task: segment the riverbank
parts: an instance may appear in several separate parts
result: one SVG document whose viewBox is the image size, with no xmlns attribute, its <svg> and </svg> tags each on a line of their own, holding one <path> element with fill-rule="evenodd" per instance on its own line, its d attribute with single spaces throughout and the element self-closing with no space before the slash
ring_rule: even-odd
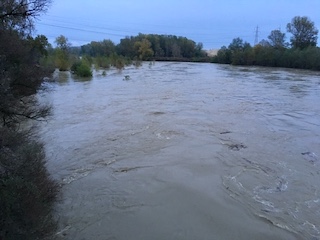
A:
<svg viewBox="0 0 320 240">
<path fill-rule="evenodd" d="M 56 228 L 56 223 L 54 219 L 52 210 L 58 193 L 58 185 L 56 181 L 52 180 L 46 168 L 46 159 L 42 144 L 34 140 L 30 133 L 14 131 L 0 126 L 0 221 L 0 239 L 6 240 L 27 239 L 25 240 L 44 239 L 50 237 Z"/>
</svg>

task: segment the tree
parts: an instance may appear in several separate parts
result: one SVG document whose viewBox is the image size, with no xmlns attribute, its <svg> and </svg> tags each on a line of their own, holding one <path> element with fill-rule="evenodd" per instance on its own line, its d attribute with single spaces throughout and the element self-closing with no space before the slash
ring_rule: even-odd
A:
<svg viewBox="0 0 320 240">
<path fill-rule="evenodd" d="M 273 30 L 268 37 L 270 45 L 275 48 L 285 48 L 285 33 L 283 33 L 279 30 Z"/>
<path fill-rule="evenodd" d="M 57 47 L 64 51 L 68 51 L 71 46 L 72 45 L 68 42 L 68 38 L 64 37 L 66 36 L 61 35 L 59 36 L 55 39 L 55 44 L 56 42 Z"/>
<path fill-rule="evenodd" d="M 43 81 L 43 79 L 48 73 L 46 68 L 40 65 L 39 66 L 40 59 L 45 53 L 45 46 L 47 43 L 42 36 L 35 39 L 29 37 L 25 39 L 20 37 L 19 33 L 7 30 L 0 33 L 0 54 L 1 58 L 0 71 L 0 120 L 3 126 L 14 126 L 21 121 L 22 118 L 37 119 L 46 116 L 50 111 L 49 107 L 44 106 L 40 107 L 36 100 L 32 95 L 37 92 Z"/>
<path fill-rule="evenodd" d="M 231 56 L 231 63 L 235 65 L 245 65 L 250 64 L 251 61 L 253 61 L 250 53 L 252 49 L 251 45 L 247 42 L 244 42 L 241 38 L 237 37 L 239 38 L 234 38 L 228 47 L 229 52 L 230 50 Z M 246 60 L 246 56 L 251 56 L 247 59 Z"/>
<path fill-rule="evenodd" d="M 35 108 L 36 100 L 29 96 L 35 93 L 40 86 L 43 78 L 47 73 L 44 68 L 39 65 L 40 57 L 46 54 L 45 48 L 48 44 L 47 39 L 43 36 L 39 36 L 34 39 L 29 35 L 33 28 L 33 22 L 34 18 L 46 10 L 51 1 L 39 0 L 28 1 L 16 0 L 2 0 L 0 3 L 0 61 L 0 120 L 3 126 L 13 126 L 20 121 L 22 117 L 34 119 L 44 116 L 49 113 L 49 108 L 45 107 Z"/>
<path fill-rule="evenodd" d="M 31 41 L 31 42 L 33 46 L 32 51 L 36 53 L 37 51 L 39 55 L 35 57 L 40 58 L 43 56 L 48 56 L 48 50 L 50 47 L 50 43 L 48 41 L 47 37 L 43 35 L 38 35 L 38 36 L 33 39 L 34 38 L 29 37 L 29 39 L 27 40 Z"/>
<path fill-rule="evenodd" d="M 139 59 L 142 60 L 147 60 L 151 57 L 152 57 L 154 53 L 151 47 L 151 45 L 150 41 L 145 38 L 141 41 L 139 41 L 135 42 L 134 46 L 137 51 L 139 55 Z"/>
<path fill-rule="evenodd" d="M 315 26 L 313 22 L 307 17 L 303 17 L 297 16 L 292 19 L 291 23 L 287 23 L 287 31 L 293 35 L 290 39 L 292 47 L 297 48 L 303 49 L 308 47 L 309 46 L 316 46 L 317 42 L 317 37 L 318 31 Z"/>
<path fill-rule="evenodd" d="M 226 64 L 230 64 L 231 62 L 231 50 L 229 49 L 225 46 L 223 46 L 217 53 L 217 54 L 216 58 L 218 63 Z"/>
<path fill-rule="evenodd" d="M 109 56 L 113 53 L 115 53 L 115 46 L 114 42 L 110 41 L 112 40 L 106 40 L 106 39 L 101 42 L 101 43 L 103 50 L 103 55 L 108 56 Z"/>
<path fill-rule="evenodd" d="M 60 71 L 65 71 L 69 69 L 70 62 L 69 51 L 71 45 L 66 37 L 62 35 L 60 35 L 60 36 L 56 38 L 55 42 L 57 46 L 57 48 L 55 54 L 55 62 L 57 69 L 58 67 Z"/>
<path fill-rule="evenodd" d="M 196 43 L 193 41 L 185 37 L 179 37 L 177 40 L 178 44 L 181 48 L 181 53 L 182 57 L 186 58 L 190 58 L 194 57 L 196 48 Z"/>
<path fill-rule="evenodd" d="M 119 44 L 117 46 L 117 53 L 120 55 L 127 56 L 131 58 L 134 58 L 135 56 L 135 50 L 134 45 L 135 41 L 134 37 L 131 36 L 131 37 L 128 36 L 123 39 L 121 39 Z"/>
<path fill-rule="evenodd" d="M 18 31 L 22 34 L 26 34 L 30 33 L 33 29 L 34 25 L 34 19 L 42 13 L 45 12 L 50 5 L 52 0 L 34 0 L 30 1 L 18 0 L 1 0 L 0 5 L 0 29 L 2 30 L 7 29 L 5 30 L 12 29 Z"/>
<path fill-rule="evenodd" d="M 154 56 L 157 57 L 163 57 L 165 53 L 164 52 L 162 48 L 161 47 L 160 40 L 162 37 L 162 36 L 154 34 L 149 34 L 148 36 L 147 34 L 147 39 L 150 41 L 152 48 L 154 52 Z"/>
<path fill-rule="evenodd" d="M 81 47 L 81 53 L 84 55 L 88 55 L 94 57 L 105 57 L 109 56 L 114 53 L 116 51 L 114 43 L 110 40 L 106 40 L 106 39 L 104 40 L 99 42 L 93 41 L 90 43 Z"/>
<path fill-rule="evenodd" d="M 0 122 L 3 127 L 14 127 L 20 122 L 22 118 L 37 119 L 47 116 L 50 112 L 49 106 L 41 106 L 32 95 L 37 92 L 42 84 L 44 77 L 48 75 L 47 69 L 39 64 L 40 58 L 46 55 L 46 50 L 48 42 L 45 36 L 39 36 L 35 38 L 29 36 L 33 29 L 33 22 L 34 18 L 45 12 L 51 1 L 43 0 L 34 0 L 30 1 L 18 0 L 2 0 L 0 3 L 0 97 Z"/>
<path fill-rule="evenodd" d="M 271 46 L 270 42 L 264 39 L 263 39 L 259 42 L 258 46 L 267 47 L 271 47 Z"/>
<path fill-rule="evenodd" d="M 39 103 L 35 94 L 42 86 L 43 80 L 49 73 L 40 63 L 40 59 L 46 55 L 47 40 L 44 36 L 30 37 L 32 31 L 34 18 L 46 10 L 50 1 L 44 0 L 0 0 L 0 7 L 0 210 L 0 239 L 12 240 L 17 239 L 46 239 L 54 227 L 54 221 L 50 213 L 58 190 L 56 183 L 50 179 L 45 164 L 45 153 L 42 145 L 30 137 L 30 133 L 26 134 L 18 127 L 25 119 L 41 119 L 50 113 L 50 108 Z"/>
<path fill-rule="evenodd" d="M 203 43 L 199 42 L 199 44 L 198 42 L 195 48 L 195 56 L 198 57 L 206 57 L 207 55 L 205 51 L 203 49 Z"/>
<path fill-rule="evenodd" d="M 231 51 L 236 52 L 234 51 L 239 51 L 244 49 L 244 43 L 242 39 L 238 37 L 239 38 L 234 38 L 228 47 Z"/>
<path fill-rule="evenodd" d="M 173 43 L 172 48 L 172 57 L 176 58 L 180 58 L 181 56 L 181 50 L 180 46 L 176 43 Z"/>
</svg>

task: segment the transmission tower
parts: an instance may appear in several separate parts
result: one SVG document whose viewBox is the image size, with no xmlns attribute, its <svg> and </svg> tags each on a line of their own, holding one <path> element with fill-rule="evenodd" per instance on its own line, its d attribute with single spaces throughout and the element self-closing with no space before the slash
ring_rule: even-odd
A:
<svg viewBox="0 0 320 240">
<path fill-rule="evenodd" d="M 255 30 L 255 36 L 254 45 L 257 45 L 259 41 L 259 27 L 257 26 Z"/>
</svg>

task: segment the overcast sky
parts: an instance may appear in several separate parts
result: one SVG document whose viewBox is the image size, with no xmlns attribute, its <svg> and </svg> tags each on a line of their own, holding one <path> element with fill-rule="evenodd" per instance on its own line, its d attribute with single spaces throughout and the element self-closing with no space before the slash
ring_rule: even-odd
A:
<svg viewBox="0 0 320 240">
<path fill-rule="evenodd" d="M 294 16 L 307 16 L 314 22 L 316 27 L 320 30 L 320 0 L 53 0 L 53 3 L 45 15 L 40 16 L 36 24 L 36 34 L 45 34 L 52 44 L 55 38 L 61 34 L 67 37 L 73 46 L 80 46 L 93 41 L 101 41 L 105 39 L 110 39 L 117 45 L 124 36 L 134 36 L 140 33 L 166 34 L 171 35 L 184 36 L 197 42 L 202 42 L 205 49 L 217 49 L 224 45 L 228 46 L 233 38 L 239 37 L 253 45 L 258 27 L 258 40 L 266 39 L 272 30 L 279 29 L 286 33 L 286 26 Z M 288 42 L 291 35 L 286 34 Z"/>
</svg>

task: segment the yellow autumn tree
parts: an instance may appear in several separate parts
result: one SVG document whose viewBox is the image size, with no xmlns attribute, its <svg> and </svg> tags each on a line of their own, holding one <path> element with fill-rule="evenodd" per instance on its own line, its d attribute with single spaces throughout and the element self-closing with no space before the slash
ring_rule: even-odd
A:
<svg viewBox="0 0 320 240">
<path fill-rule="evenodd" d="M 154 55 L 154 51 L 152 50 L 150 41 L 148 39 L 144 38 L 142 41 L 139 41 L 135 42 L 134 47 L 136 49 L 138 56 L 140 60 L 149 60 Z"/>
</svg>

